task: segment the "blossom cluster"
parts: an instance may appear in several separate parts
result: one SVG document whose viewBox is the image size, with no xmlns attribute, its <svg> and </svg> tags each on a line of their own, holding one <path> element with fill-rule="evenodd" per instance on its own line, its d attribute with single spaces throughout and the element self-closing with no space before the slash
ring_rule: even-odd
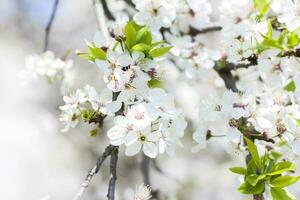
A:
<svg viewBox="0 0 300 200">
<path fill-rule="evenodd" d="M 67 75 L 73 64 L 73 60 L 68 60 L 66 61 L 59 58 L 55 57 L 54 53 L 50 51 L 48 51 L 40 55 L 37 54 L 29 56 L 26 59 L 26 70 L 22 71 L 21 77 L 22 76 L 27 77 L 31 77 L 35 79 L 39 77 L 45 77 L 50 82 L 52 82 L 56 80 L 63 80 L 66 75 Z"/>
<path fill-rule="evenodd" d="M 181 144 L 179 139 L 184 136 L 184 130 L 187 125 L 181 112 L 176 109 L 173 96 L 161 88 L 161 76 L 163 72 L 160 69 L 160 64 L 155 59 L 161 56 L 168 52 L 171 47 L 165 46 L 163 41 L 152 41 L 152 35 L 146 26 L 140 26 L 130 20 L 125 26 L 122 33 L 124 35 L 118 35 L 113 45 L 107 45 L 109 39 L 105 39 L 101 33 L 97 33 L 93 43 L 88 42 L 88 53 L 84 53 L 78 52 L 78 55 L 96 64 L 103 73 L 103 80 L 107 88 L 102 91 L 100 96 L 93 87 L 87 86 L 82 90 L 77 90 L 75 94 L 64 98 L 66 105 L 59 108 L 63 111 L 61 116 L 61 120 L 65 125 L 64 132 L 78 123 L 78 119 L 84 111 L 91 109 L 95 112 L 104 115 L 111 115 L 118 112 L 119 114 L 114 118 L 115 125 L 109 130 L 107 134 L 111 144 L 117 146 L 125 144 L 126 148 L 126 155 L 131 156 L 137 154 L 142 149 L 145 155 L 154 158 L 160 153 L 166 152 L 172 156 L 175 150 L 175 146 Z"/>
</svg>

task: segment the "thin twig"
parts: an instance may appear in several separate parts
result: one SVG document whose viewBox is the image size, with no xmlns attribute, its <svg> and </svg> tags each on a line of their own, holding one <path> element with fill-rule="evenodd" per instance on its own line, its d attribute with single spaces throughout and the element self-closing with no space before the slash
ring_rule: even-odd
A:
<svg viewBox="0 0 300 200">
<path fill-rule="evenodd" d="M 108 192 L 107 196 L 108 200 L 115 200 L 115 188 L 117 177 L 117 165 L 119 148 L 118 146 L 114 146 L 114 147 L 111 154 L 110 167 L 110 178 L 109 183 Z"/>
<path fill-rule="evenodd" d="M 222 30 L 222 27 L 220 26 L 211 26 L 213 27 L 208 27 L 201 29 L 196 29 L 192 27 L 190 27 L 189 34 L 191 36 L 195 36 L 199 34 L 204 34 L 212 32 L 214 32 Z"/>
<path fill-rule="evenodd" d="M 43 51 L 46 51 L 48 48 L 49 38 L 50 32 L 54 19 L 56 15 L 57 8 L 58 6 L 59 0 L 54 0 L 54 4 L 49 20 L 45 29 L 45 31 L 44 46 Z"/>
<path fill-rule="evenodd" d="M 83 182 L 79 191 L 73 199 L 73 200 L 77 200 L 81 198 L 84 192 L 88 186 L 89 186 L 94 175 L 97 174 L 102 164 L 105 160 L 106 158 L 112 154 L 112 150 L 115 148 L 111 145 L 108 145 L 102 155 L 98 158 L 96 164 L 89 172 L 86 177 L 84 182 Z"/>
<path fill-rule="evenodd" d="M 106 0 L 101 0 L 101 4 L 102 3 L 105 15 L 109 20 L 113 20 L 114 22 L 115 18 L 110 11 L 107 4 Z"/>
<path fill-rule="evenodd" d="M 100 29 L 103 33 L 104 37 L 105 37 L 106 41 L 109 41 L 110 37 L 109 32 L 107 27 L 104 13 L 104 9 L 102 3 L 101 4 L 100 0 L 93 0 L 93 4 L 95 9 L 97 19 Z"/>
</svg>

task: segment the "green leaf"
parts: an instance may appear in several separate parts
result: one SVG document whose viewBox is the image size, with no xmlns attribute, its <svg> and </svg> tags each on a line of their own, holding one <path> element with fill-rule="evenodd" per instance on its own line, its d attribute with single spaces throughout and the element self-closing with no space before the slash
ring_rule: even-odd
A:
<svg viewBox="0 0 300 200">
<path fill-rule="evenodd" d="M 151 44 L 152 49 L 153 48 L 161 44 L 166 43 L 164 42 L 166 41 L 162 40 Z"/>
<path fill-rule="evenodd" d="M 272 38 L 273 34 L 273 29 L 271 21 L 268 21 L 268 26 L 266 27 L 268 27 L 267 31 L 268 30 L 266 34 L 266 37 L 271 38 Z"/>
<path fill-rule="evenodd" d="M 249 163 L 247 165 L 247 171 L 246 176 L 253 174 L 256 174 L 257 170 L 257 167 L 253 159 L 251 159 Z"/>
<path fill-rule="evenodd" d="M 265 185 L 263 181 L 258 182 L 255 186 L 253 186 L 246 181 L 244 181 L 238 189 L 239 192 L 243 194 L 259 194 L 263 192 L 265 188 Z"/>
<path fill-rule="evenodd" d="M 92 130 L 89 132 L 89 133 L 91 137 L 96 137 L 98 133 L 98 129 L 97 128 Z"/>
<path fill-rule="evenodd" d="M 153 45 L 151 44 L 152 42 L 152 36 L 151 32 L 147 32 L 145 39 L 144 38 L 144 43 L 148 45 Z"/>
<path fill-rule="evenodd" d="M 283 47 L 280 43 L 279 44 L 277 40 L 270 38 L 265 38 L 261 44 L 262 47 L 266 49 L 278 49 L 282 50 L 283 48 Z"/>
<path fill-rule="evenodd" d="M 258 182 L 266 177 L 267 176 L 263 174 L 261 175 L 252 174 L 246 177 L 246 181 L 252 185 L 253 186 L 255 186 Z"/>
<path fill-rule="evenodd" d="M 127 23 L 125 27 L 125 43 L 128 49 L 131 49 L 132 45 L 133 47 L 136 41 L 136 31 L 135 27 L 134 22 L 131 21 Z"/>
<path fill-rule="evenodd" d="M 81 113 L 81 117 L 84 122 L 89 122 L 96 114 L 96 112 L 92 110 L 82 110 Z"/>
<path fill-rule="evenodd" d="M 172 47 L 173 46 L 168 46 L 166 47 L 162 47 L 151 50 L 149 53 L 153 58 L 162 56 L 168 52 Z"/>
<path fill-rule="evenodd" d="M 244 137 L 246 141 L 248 148 L 249 151 L 251 155 L 253 160 L 258 168 L 262 167 L 261 166 L 261 163 L 257 148 L 255 144 L 250 140 L 248 138 Z"/>
<path fill-rule="evenodd" d="M 283 45 L 286 37 L 287 31 L 286 32 L 285 30 L 281 32 L 278 38 L 278 40 L 277 40 L 280 45 Z"/>
<path fill-rule="evenodd" d="M 270 0 L 254 0 L 254 4 L 255 6 L 259 11 L 260 15 L 264 16 L 268 10 L 271 2 Z"/>
<path fill-rule="evenodd" d="M 286 187 L 295 183 L 300 179 L 300 176 L 295 177 L 293 176 L 281 176 L 271 181 L 270 183 L 273 187 L 277 187 L 281 188 Z"/>
<path fill-rule="evenodd" d="M 86 53 L 78 52 L 77 55 L 82 58 L 87 60 L 93 63 L 95 62 L 95 58 L 91 57 L 90 55 Z"/>
<path fill-rule="evenodd" d="M 292 33 L 288 33 L 287 36 L 287 44 L 289 48 L 292 48 L 296 46 L 300 43 L 300 39 L 296 33 L 290 32 Z"/>
<path fill-rule="evenodd" d="M 105 60 L 106 60 L 106 52 L 104 52 L 101 48 L 90 46 L 88 48 L 89 55 L 94 58 L 96 59 Z"/>
<path fill-rule="evenodd" d="M 271 175 L 269 176 L 276 175 L 284 173 L 283 172 L 295 170 L 295 165 L 292 163 L 288 161 L 282 161 L 284 162 L 280 162 L 273 166 L 273 167 L 267 175 Z"/>
<path fill-rule="evenodd" d="M 156 79 L 152 79 L 148 81 L 148 86 L 151 88 L 161 88 L 162 86 L 162 82 L 160 80 Z"/>
<path fill-rule="evenodd" d="M 296 90 L 296 85 L 294 81 L 293 80 L 289 82 L 284 88 L 286 91 L 291 92 L 295 92 Z"/>
<path fill-rule="evenodd" d="M 285 190 L 284 189 L 272 187 L 271 189 L 271 193 L 273 200 L 296 200 L 296 198 L 294 197 Z"/>
<path fill-rule="evenodd" d="M 143 43 L 141 43 L 134 45 L 131 49 L 131 51 L 138 51 L 142 52 L 150 50 L 152 48 L 148 45 Z"/>
<path fill-rule="evenodd" d="M 244 175 L 246 174 L 247 170 L 245 168 L 241 167 L 233 167 L 228 169 L 230 170 L 230 171 L 237 174 Z"/>
<path fill-rule="evenodd" d="M 148 27 L 144 27 L 142 28 L 137 32 L 136 39 L 136 43 L 144 43 L 147 35 L 148 35 L 149 32 Z M 151 45 L 151 42 L 150 43 Z"/>
</svg>

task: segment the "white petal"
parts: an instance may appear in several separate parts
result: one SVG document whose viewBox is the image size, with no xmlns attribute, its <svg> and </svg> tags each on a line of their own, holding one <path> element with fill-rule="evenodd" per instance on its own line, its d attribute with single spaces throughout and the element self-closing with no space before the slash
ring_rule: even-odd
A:
<svg viewBox="0 0 300 200">
<path fill-rule="evenodd" d="M 155 158 L 157 156 L 158 150 L 156 144 L 155 144 L 151 142 L 148 142 L 143 145 L 143 150 L 144 154 L 152 158 Z"/>
<path fill-rule="evenodd" d="M 114 101 L 112 102 L 107 104 L 107 112 L 110 113 L 114 113 L 120 110 L 120 109 L 122 105 L 122 103 L 118 101 Z"/>
<path fill-rule="evenodd" d="M 227 130 L 227 131 L 226 135 L 228 139 L 228 140 L 233 141 L 239 138 L 241 135 L 240 131 L 235 128 L 231 127 Z"/>
<path fill-rule="evenodd" d="M 127 146 L 125 153 L 127 156 L 132 156 L 137 154 L 140 150 L 142 145 L 141 144 L 138 140 L 137 142 L 136 142 L 129 146 Z"/>
<path fill-rule="evenodd" d="M 132 131 L 130 132 L 129 132 L 125 138 L 125 145 L 127 146 L 131 145 L 137 141 L 138 140 L 138 136 L 136 132 Z"/>
</svg>

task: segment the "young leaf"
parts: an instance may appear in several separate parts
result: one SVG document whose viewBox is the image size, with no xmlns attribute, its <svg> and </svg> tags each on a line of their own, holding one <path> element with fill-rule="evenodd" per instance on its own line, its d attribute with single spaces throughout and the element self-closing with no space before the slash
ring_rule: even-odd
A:
<svg viewBox="0 0 300 200">
<path fill-rule="evenodd" d="M 296 198 L 294 197 L 285 190 L 280 188 L 276 188 L 272 187 L 271 189 L 271 193 L 273 200 L 296 200 Z"/>
<path fill-rule="evenodd" d="M 91 57 L 90 55 L 86 53 L 78 52 L 77 55 L 82 58 L 87 60 L 93 63 L 95 62 L 95 58 Z"/>
<path fill-rule="evenodd" d="M 265 188 L 265 185 L 263 181 L 259 181 L 255 186 L 253 186 L 246 181 L 244 181 L 238 189 L 239 192 L 243 194 L 259 194 L 263 192 Z"/>
<path fill-rule="evenodd" d="M 95 47 L 91 46 L 89 46 L 88 49 L 89 55 L 94 58 L 96 59 L 105 60 L 106 60 L 106 53 L 100 48 Z"/>
<path fill-rule="evenodd" d="M 135 23 L 131 21 L 127 23 L 125 27 L 125 43 L 129 50 L 130 48 L 131 50 L 131 47 L 135 44 L 136 40 L 136 30 L 134 24 Z"/>
<path fill-rule="evenodd" d="M 270 183 L 273 187 L 277 187 L 281 188 L 286 187 L 295 183 L 300 179 L 300 176 L 295 177 L 291 176 L 281 176 L 271 181 Z"/>
<path fill-rule="evenodd" d="M 284 88 L 286 91 L 291 92 L 295 92 L 296 90 L 296 85 L 294 81 L 292 81 L 288 83 Z"/>
<path fill-rule="evenodd" d="M 271 2 L 270 0 L 254 0 L 254 4 L 257 9 L 258 9 L 261 16 L 264 16 L 268 10 Z"/>
<path fill-rule="evenodd" d="M 242 167 L 233 167 L 228 169 L 230 170 L 230 171 L 237 174 L 244 175 L 246 174 L 246 169 Z"/>
<path fill-rule="evenodd" d="M 258 168 L 262 167 L 261 166 L 261 163 L 257 148 L 256 146 L 252 141 L 245 137 L 246 142 L 248 147 L 248 149 L 251 155 L 253 160 Z"/>
<path fill-rule="evenodd" d="M 150 50 L 152 48 L 148 45 L 143 43 L 140 43 L 135 45 L 130 49 L 133 51 L 138 51 L 142 52 Z"/>
<path fill-rule="evenodd" d="M 152 79 L 148 81 L 148 86 L 151 88 L 161 88 L 162 86 L 162 82 L 160 80 L 156 79 Z"/>
<path fill-rule="evenodd" d="M 147 33 L 149 33 L 148 27 L 144 27 L 142 28 L 137 32 L 136 37 L 136 43 L 144 43 L 145 39 L 146 39 Z"/>
<path fill-rule="evenodd" d="M 152 44 L 151 45 L 152 41 L 152 36 L 151 32 L 147 32 L 146 37 L 145 35 L 144 43 L 151 46 Z"/>
<path fill-rule="evenodd" d="M 96 137 L 98 133 L 98 129 L 97 128 L 92 130 L 89 132 L 89 133 L 91 137 Z"/>
<path fill-rule="evenodd" d="M 271 175 L 269 176 L 276 175 L 284 173 L 283 172 L 295 170 L 295 165 L 292 163 L 288 161 L 283 161 L 285 162 L 280 162 L 273 166 L 273 167 L 267 175 Z"/>
<path fill-rule="evenodd" d="M 261 175 L 251 174 L 253 175 L 250 175 L 246 177 L 246 181 L 252 185 L 253 186 L 255 186 L 258 182 L 266 177 L 267 176 L 263 174 Z"/>
<path fill-rule="evenodd" d="M 164 47 L 153 49 L 148 53 L 153 57 L 153 58 L 162 56 L 168 52 L 172 47 L 173 46 L 167 46 L 169 47 Z"/>
<path fill-rule="evenodd" d="M 287 44 L 289 48 L 292 48 L 296 46 L 300 43 L 300 39 L 296 33 L 290 32 L 292 33 L 287 34 Z"/>
</svg>

